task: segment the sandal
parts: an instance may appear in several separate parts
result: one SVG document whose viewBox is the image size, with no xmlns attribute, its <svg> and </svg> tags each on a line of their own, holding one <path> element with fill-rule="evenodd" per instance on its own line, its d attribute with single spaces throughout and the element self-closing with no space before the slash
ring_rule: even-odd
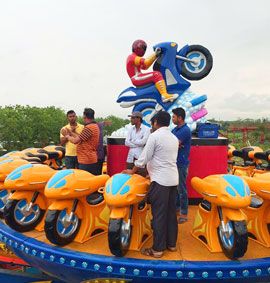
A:
<svg viewBox="0 0 270 283">
<path fill-rule="evenodd" d="M 178 220 L 178 224 L 182 224 L 188 221 L 187 215 L 185 214 L 180 214 L 180 216 Z"/>
<path fill-rule="evenodd" d="M 155 251 L 151 248 L 145 248 L 141 250 L 141 253 L 144 255 L 156 258 L 161 258 L 163 256 L 163 252 L 161 251 L 162 252 Z"/>
<path fill-rule="evenodd" d="M 176 252 L 177 251 L 177 247 L 167 247 L 167 251 L 168 250 L 172 252 Z"/>
</svg>

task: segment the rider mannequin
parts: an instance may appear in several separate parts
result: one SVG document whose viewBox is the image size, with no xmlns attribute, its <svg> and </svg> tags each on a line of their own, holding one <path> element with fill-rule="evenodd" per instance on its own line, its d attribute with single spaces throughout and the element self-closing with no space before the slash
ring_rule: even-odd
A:
<svg viewBox="0 0 270 283">
<path fill-rule="evenodd" d="M 160 50 L 156 50 L 154 54 L 145 59 L 141 56 L 144 56 L 147 46 L 147 44 L 142 40 L 136 40 L 132 46 L 132 54 L 128 56 L 126 66 L 127 72 L 134 86 L 141 86 L 145 85 L 149 83 L 154 83 L 157 89 L 162 97 L 162 102 L 172 101 L 178 97 L 178 94 L 168 94 L 165 82 L 161 73 L 157 71 L 146 73 L 141 73 L 141 69 L 147 69 L 150 67 L 160 54 L 161 52 Z"/>
</svg>

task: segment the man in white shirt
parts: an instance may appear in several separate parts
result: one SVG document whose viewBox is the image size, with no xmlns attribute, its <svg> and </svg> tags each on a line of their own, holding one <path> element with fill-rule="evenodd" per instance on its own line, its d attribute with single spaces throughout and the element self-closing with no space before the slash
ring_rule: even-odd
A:
<svg viewBox="0 0 270 283">
<path fill-rule="evenodd" d="M 153 220 L 152 219 L 153 235 L 153 244 L 152 248 L 148 248 L 141 250 L 144 255 L 155 257 L 157 258 L 162 257 L 165 250 L 176 251 L 176 246 L 178 230 L 178 226 L 176 214 L 176 206 L 177 186 L 179 181 L 178 176 L 178 172 L 176 163 L 179 143 L 177 138 L 172 134 L 168 127 L 169 126 L 171 117 L 166 111 L 160 111 L 151 120 L 154 132 L 150 135 L 142 152 L 135 164 L 132 170 L 125 170 L 124 173 L 131 174 L 136 173 L 138 169 L 147 165 L 147 169 L 151 180 L 151 184 L 148 194 L 148 200 L 151 205 Z"/>
<path fill-rule="evenodd" d="M 139 112 L 133 112 L 129 117 L 131 118 L 131 122 L 132 126 L 129 130 L 128 135 L 125 141 L 125 145 L 129 147 L 130 148 L 128 153 L 127 160 L 127 169 L 132 169 L 134 165 L 134 161 L 138 159 L 145 145 L 150 134 L 150 128 L 142 124 L 143 118 L 142 120 L 143 115 Z M 146 170 L 142 169 L 140 169 L 138 173 L 145 176 L 146 174 Z"/>
</svg>

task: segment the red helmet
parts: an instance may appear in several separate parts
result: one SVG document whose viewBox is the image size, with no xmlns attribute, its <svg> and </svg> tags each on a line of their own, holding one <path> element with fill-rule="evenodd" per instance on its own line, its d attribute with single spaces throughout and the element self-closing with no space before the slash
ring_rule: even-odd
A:
<svg viewBox="0 0 270 283">
<path fill-rule="evenodd" d="M 147 46 L 146 42 L 142 40 L 137 40 L 133 42 L 132 47 L 132 51 L 137 55 L 141 57 L 144 55 L 146 50 Z"/>
</svg>

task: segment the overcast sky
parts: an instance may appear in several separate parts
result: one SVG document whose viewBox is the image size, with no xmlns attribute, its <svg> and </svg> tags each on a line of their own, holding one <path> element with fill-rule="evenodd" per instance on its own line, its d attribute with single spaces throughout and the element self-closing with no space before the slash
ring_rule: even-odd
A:
<svg viewBox="0 0 270 283">
<path fill-rule="evenodd" d="M 84 107 L 92 107 L 96 112 L 96 116 L 106 116 L 112 114 L 125 118 L 131 109 L 123 109 L 115 102 L 120 92 L 131 85 L 130 81 L 125 69 L 125 61 L 130 52 L 132 41 L 142 37 L 149 45 L 146 56 L 151 53 L 154 44 L 164 41 L 175 41 L 181 47 L 186 44 L 201 44 L 208 48 L 213 55 L 214 65 L 210 74 L 202 80 L 192 83 L 191 89 L 199 94 L 208 94 L 208 101 L 206 107 L 209 113 L 208 118 L 225 119 L 270 117 L 270 0 L 231 0 L 227 1 L 205 0 L 190 1 L 174 0 L 161 1 L 157 0 L 138 0 L 134 1 L 124 0 L 110 1 L 92 0 L 0 0 L 0 106 L 19 104 L 35 106 L 56 106 L 66 110 L 73 109 L 81 114 Z"/>
</svg>

